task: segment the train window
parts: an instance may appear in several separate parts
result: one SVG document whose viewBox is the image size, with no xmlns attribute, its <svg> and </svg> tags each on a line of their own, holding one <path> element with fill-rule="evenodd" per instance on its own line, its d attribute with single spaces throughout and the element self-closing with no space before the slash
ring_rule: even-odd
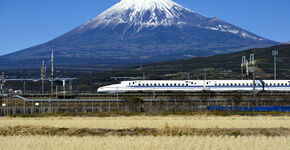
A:
<svg viewBox="0 0 290 150">
<path fill-rule="evenodd" d="M 155 86 L 157 86 L 156 82 L 154 85 Z"/>
<path fill-rule="evenodd" d="M 190 83 L 193 84 L 193 82 Z"/>
<path fill-rule="evenodd" d="M 222 85 L 225 86 L 225 84 Z"/>
<path fill-rule="evenodd" d="M 146 85 L 147 86 L 149 86 L 148 82 Z"/>
<path fill-rule="evenodd" d="M 172 86 L 172 83 L 169 85 Z"/>
<path fill-rule="evenodd" d="M 130 82 L 129 85 L 131 84 Z"/>
<path fill-rule="evenodd" d="M 141 86 L 141 84 L 138 85 Z"/>
<path fill-rule="evenodd" d="M 185 85 L 188 86 L 188 84 Z"/>
<path fill-rule="evenodd" d="M 279 82 L 277 85 L 280 86 Z"/>
<path fill-rule="evenodd" d="M 166 86 L 170 85 L 168 84 L 167 82 Z"/>
<path fill-rule="evenodd" d="M 184 83 L 182 83 L 182 86 L 184 86 Z"/>
<path fill-rule="evenodd" d="M 165 84 L 162 84 L 162 86 L 165 86 Z"/>
<path fill-rule="evenodd" d="M 272 86 L 271 82 L 270 85 L 271 86 Z"/>
<path fill-rule="evenodd" d="M 176 86 L 176 83 L 174 83 L 174 86 Z"/>
<path fill-rule="evenodd" d="M 143 86 L 145 86 L 144 82 L 142 85 Z"/>
<path fill-rule="evenodd" d="M 160 86 L 160 83 L 158 83 L 158 86 Z"/>
</svg>

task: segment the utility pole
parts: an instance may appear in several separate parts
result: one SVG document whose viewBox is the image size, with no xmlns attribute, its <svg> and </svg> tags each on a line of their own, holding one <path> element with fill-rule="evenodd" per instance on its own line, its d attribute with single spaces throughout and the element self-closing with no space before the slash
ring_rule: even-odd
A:
<svg viewBox="0 0 290 150">
<path fill-rule="evenodd" d="M 66 88 L 66 80 L 62 80 L 63 84 L 63 94 L 65 100 Z"/>
<path fill-rule="evenodd" d="M 204 69 L 204 80 L 208 79 L 207 78 L 207 71 L 205 67 Z"/>
<path fill-rule="evenodd" d="M 206 85 L 207 73 L 206 75 L 207 71 L 206 73 L 206 68 L 204 68 L 204 92 L 206 89 Z"/>
<path fill-rule="evenodd" d="M 277 49 L 276 49 L 272 51 L 272 55 L 274 58 L 274 80 L 277 80 L 277 65 L 276 67 L 277 63 L 278 51 Z"/>
<path fill-rule="evenodd" d="M 55 97 L 54 96 L 54 82 L 53 84 L 54 80 L 54 54 L 52 49 L 51 58 L 51 98 Z"/>
<path fill-rule="evenodd" d="M 41 70 L 41 74 L 42 86 L 42 94 L 44 94 L 45 86 L 45 82 L 44 81 L 46 77 L 46 67 L 44 63 L 44 59 L 42 62 Z"/>
<path fill-rule="evenodd" d="M 5 78 L 5 74 L 6 73 L 2 72 L 1 81 L 1 94 L 4 94 L 4 90 Z"/>
</svg>

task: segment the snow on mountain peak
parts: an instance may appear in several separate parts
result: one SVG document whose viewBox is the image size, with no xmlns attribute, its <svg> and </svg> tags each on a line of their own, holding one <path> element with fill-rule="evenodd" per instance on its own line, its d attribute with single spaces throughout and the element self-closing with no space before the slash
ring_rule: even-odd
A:
<svg viewBox="0 0 290 150">
<path fill-rule="evenodd" d="M 122 0 L 98 16 L 82 26 L 89 26 L 89 28 L 93 29 L 101 25 L 114 25 L 122 23 L 126 23 L 130 25 L 151 26 L 163 25 L 180 24 L 184 24 L 187 22 L 183 20 L 188 17 L 188 13 L 195 14 L 196 20 L 202 20 L 203 16 L 200 15 L 176 3 L 171 0 Z M 185 15 L 184 12 L 188 12 Z M 190 17 L 192 21 L 192 16 Z"/>
<path fill-rule="evenodd" d="M 126 9 L 139 10 L 151 10 L 158 9 L 163 10 L 170 9 L 174 6 L 178 6 L 181 7 L 180 5 L 176 3 L 171 0 L 122 0 L 115 6 L 119 8 L 119 9 L 128 10 Z"/>
</svg>

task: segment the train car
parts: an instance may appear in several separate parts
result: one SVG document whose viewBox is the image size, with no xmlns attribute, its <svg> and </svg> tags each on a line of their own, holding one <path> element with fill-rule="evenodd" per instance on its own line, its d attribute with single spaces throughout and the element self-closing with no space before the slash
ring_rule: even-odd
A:
<svg viewBox="0 0 290 150">
<path fill-rule="evenodd" d="M 120 84 L 116 84 L 100 87 L 97 92 L 109 93 L 124 92 L 137 92 L 158 91 L 178 91 L 187 92 L 210 91 L 253 91 L 254 87 L 258 91 L 290 91 L 290 80 L 255 80 L 255 82 L 252 80 L 138 80 L 134 81 L 122 81 Z"/>
</svg>

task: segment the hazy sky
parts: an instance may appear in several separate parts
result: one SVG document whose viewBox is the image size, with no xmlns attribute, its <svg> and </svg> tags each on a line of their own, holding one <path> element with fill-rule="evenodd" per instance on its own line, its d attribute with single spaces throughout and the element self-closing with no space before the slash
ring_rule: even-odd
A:
<svg viewBox="0 0 290 150">
<path fill-rule="evenodd" d="M 120 0 L 0 0 L 0 55 L 6 54 L 43 43 L 53 39 L 65 33 L 95 17 L 99 14 L 119 1 Z M 290 0 L 173 0 L 176 2 L 207 17 L 217 17 L 232 24 L 236 25 L 263 37 L 280 42 L 290 41 Z"/>
</svg>

